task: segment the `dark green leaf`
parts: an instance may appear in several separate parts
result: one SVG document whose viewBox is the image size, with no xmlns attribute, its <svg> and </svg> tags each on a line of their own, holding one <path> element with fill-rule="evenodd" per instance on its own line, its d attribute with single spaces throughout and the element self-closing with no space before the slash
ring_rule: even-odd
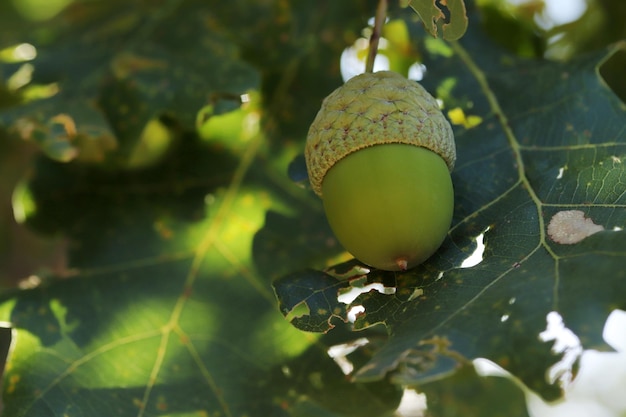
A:
<svg viewBox="0 0 626 417">
<path fill-rule="evenodd" d="M 433 94 L 444 86 L 446 110 L 462 111 L 465 117 L 478 117 L 478 126 L 454 126 L 459 155 L 453 177 L 456 199 L 454 219 L 447 241 L 429 261 L 408 273 L 395 274 L 396 295 L 386 295 L 371 290 L 351 303 L 366 308 L 353 325 L 358 329 L 385 322 L 391 336 L 388 342 L 356 376 L 361 380 L 378 379 L 408 362 L 407 355 L 427 340 L 444 339 L 450 350 L 464 358 L 487 357 L 499 363 L 547 397 L 558 396 L 558 389 L 545 381 L 545 369 L 558 358 L 550 354 L 550 345 L 540 342 L 537 335 L 546 327 L 546 313 L 556 309 L 564 318 L 565 322 L 589 347 L 603 344 L 598 331 L 613 308 L 624 308 L 626 235 L 621 229 L 626 223 L 626 172 L 623 161 L 626 156 L 626 107 L 599 76 L 599 66 L 623 47 L 617 46 L 564 63 L 514 58 L 490 45 L 477 28 L 470 30 L 461 43 L 448 45 L 453 54 L 450 58 L 439 53 L 447 47 L 428 40 L 429 56 L 424 60 L 429 72 L 423 83 Z M 549 229 L 563 211 L 601 226 L 605 230 L 569 245 L 563 238 L 576 224 L 568 223 Z M 425 356 L 418 363 L 428 362 L 426 368 L 417 366 L 407 381 L 415 383 L 449 372 L 456 361 L 433 361 Z M 486 247 L 480 264 L 464 268 L 463 262 L 476 248 L 479 235 Z M 370 274 L 369 282 L 380 281 L 380 274 Z"/>
<path fill-rule="evenodd" d="M 341 318 L 346 316 L 345 304 L 337 303 L 337 295 L 340 289 L 347 285 L 327 274 L 312 270 L 289 275 L 274 282 L 276 293 L 285 297 L 279 298 L 281 310 L 285 316 L 291 315 L 299 307 L 307 307 L 302 317 L 295 317 L 290 321 L 297 327 L 312 331 L 325 332 L 334 326 L 329 322 L 333 316 Z"/>
</svg>

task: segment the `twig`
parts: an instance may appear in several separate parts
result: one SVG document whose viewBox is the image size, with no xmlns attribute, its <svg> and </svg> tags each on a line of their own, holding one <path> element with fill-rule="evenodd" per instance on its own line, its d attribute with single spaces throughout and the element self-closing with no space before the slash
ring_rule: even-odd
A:
<svg viewBox="0 0 626 417">
<path fill-rule="evenodd" d="M 374 64 L 378 49 L 379 41 L 382 32 L 382 28 L 385 22 L 386 18 L 388 4 L 387 0 L 379 0 L 374 23 L 373 31 L 370 38 L 369 45 L 369 49 L 366 64 L 366 72 L 371 73 L 373 72 Z"/>
</svg>

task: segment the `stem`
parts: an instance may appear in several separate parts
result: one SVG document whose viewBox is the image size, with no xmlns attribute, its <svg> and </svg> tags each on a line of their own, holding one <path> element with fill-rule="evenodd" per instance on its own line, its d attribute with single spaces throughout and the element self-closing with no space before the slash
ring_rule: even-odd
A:
<svg viewBox="0 0 626 417">
<path fill-rule="evenodd" d="M 369 73 L 373 73 L 374 62 L 377 54 L 380 36 L 381 38 L 382 28 L 385 22 L 387 12 L 388 2 L 387 0 L 379 0 L 379 1 L 375 17 L 375 21 L 373 31 L 369 43 L 369 50 L 366 63 L 366 67 L 365 71 Z"/>
</svg>

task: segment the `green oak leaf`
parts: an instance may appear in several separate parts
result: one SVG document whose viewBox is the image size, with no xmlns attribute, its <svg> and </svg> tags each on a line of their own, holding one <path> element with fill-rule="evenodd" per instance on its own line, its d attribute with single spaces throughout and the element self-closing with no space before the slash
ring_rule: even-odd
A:
<svg viewBox="0 0 626 417">
<path fill-rule="evenodd" d="M 425 263 L 412 270 L 396 274 L 373 271 L 368 277 L 368 284 L 382 282 L 381 275 L 394 281 L 395 294 L 373 290 L 361 294 L 347 308 L 362 307 L 353 324 L 356 331 L 383 322 L 391 338 L 356 375 L 356 380 L 367 381 L 379 379 L 391 372 L 400 382 L 418 384 L 444 375 L 475 357 L 486 357 L 500 364 L 547 398 L 559 396 L 559 387 L 549 384 L 544 377 L 547 368 L 559 359 L 537 336 L 545 329 L 547 312 L 557 311 L 588 348 L 605 346 L 598 333 L 612 308 L 626 308 L 625 299 L 626 219 L 626 135 L 626 107 L 600 75 L 602 64 L 624 51 L 624 43 L 565 62 L 523 59 L 510 56 L 484 38 L 479 28 L 472 28 L 460 42 L 429 41 L 425 42 L 427 75 L 421 83 L 444 101 L 444 111 L 454 123 L 458 160 L 452 175 L 456 201 L 452 227 L 440 250 Z M 476 249 L 478 240 L 486 245 L 479 259 L 471 265 L 463 264 Z M 446 349 L 432 356 L 432 341 L 444 342 Z M 327 303 L 328 293 L 316 288 Z M 343 306 L 339 300 L 327 310 Z M 441 360 L 442 354 L 455 360 Z"/>
<path fill-rule="evenodd" d="M 422 21 L 426 30 L 434 37 L 438 37 L 439 25 L 442 29 L 442 38 L 449 41 L 459 40 L 465 33 L 468 26 L 468 19 L 464 0 L 448 0 L 444 1 L 434 0 L 405 0 L 401 3 L 403 7 L 411 7 Z"/>
</svg>

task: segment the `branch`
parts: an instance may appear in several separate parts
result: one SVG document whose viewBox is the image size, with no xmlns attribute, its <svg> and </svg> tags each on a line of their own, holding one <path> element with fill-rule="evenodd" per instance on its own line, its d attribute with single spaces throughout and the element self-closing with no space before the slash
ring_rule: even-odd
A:
<svg viewBox="0 0 626 417">
<path fill-rule="evenodd" d="M 387 0 L 379 0 L 379 1 L 375 17 L 375 21 L 373 31 L 369 41 L 369 50 L 366 63 L 366 72 L 373 73 L 374 62 L 377 54 L 380 36 L 381 38 L 382 28 L 385 22 L 387 11 L 388 4 Z"/>
</svg>

